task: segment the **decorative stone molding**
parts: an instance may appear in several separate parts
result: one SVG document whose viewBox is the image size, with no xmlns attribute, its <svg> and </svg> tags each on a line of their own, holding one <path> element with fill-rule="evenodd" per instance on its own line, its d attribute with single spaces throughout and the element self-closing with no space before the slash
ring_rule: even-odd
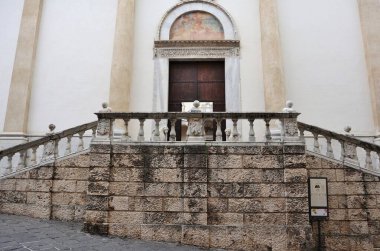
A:
<svg viewBox="0 0 380 251">
<path fill-rule="evenodd" d="M 174 48 L 183 47 L 234 47 L 238 48 L 240 45 L 240 41 L 238 40 L 158 40 L 160 41 L 155 41 L 154 44 L 155 48 L 167 48 L 176 47 Z"/>
<path fill-rule="evenodd" d="M 186 0 L 182 1 L 167 11 L 161 21 L 157 33 L 156 40 L 169 40 L 169 32 L 172 25 L 175 20 L 180 16 L 185 13 L 192 11 L 202 11 L 207 12 L 215 16 L 221 23 L 223 27 L 225 35 L 225 39 L 238 39 L 238 32 L 235 24 L 230 14 L 219 5 L 213 1 L 209 0 Z"/>
<path fill-rule="evenodd" d="M 174 47 L 170 48 L 154 48 L 154 57 L 171 58 L 219 58 L 234 57 L 238 57 L 240 52 L 240 48 L 228 47 L 198 47 L 194 48 L 190 47 L 181 47 L 179 48 Z"/>
</svg>

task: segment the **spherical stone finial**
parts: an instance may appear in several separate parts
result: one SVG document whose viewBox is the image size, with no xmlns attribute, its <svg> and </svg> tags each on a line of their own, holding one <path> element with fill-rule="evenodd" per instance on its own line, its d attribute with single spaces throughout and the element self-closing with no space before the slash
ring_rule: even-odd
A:
<svg viewBox="0 0 380 251">
<path fill-rule="evenodd" d="M 196 99 L 193 103 L 193 105 L 195 108 L 199 108 L 200 104 L 201 103 L 197 100 Z"/>
<path fill-rule="evenodd" d="M 54 124 L 49 124 L 48 129 L 49 127 L 50 132 L 53 132 L 56 127 Z"/>
<path fill-rule="evenodd" d="M 289 100 L 287 101 L 286 102 L 286 107 L 288 108 L 292 108 L 293 106 L 293 101 Z"/>
<path fill-rule="evenodd" d="M 352 128 L 350 126 L 346 126 L 344 129 L 344 130 L 346 133 L 350 133 Z"/>
<path fill-rule="evenodd" d="M 102 105 L 102 106 L 105 110 L 108 106 L 108 103 L 107 102 L 103 102 Z"/>
</svg>

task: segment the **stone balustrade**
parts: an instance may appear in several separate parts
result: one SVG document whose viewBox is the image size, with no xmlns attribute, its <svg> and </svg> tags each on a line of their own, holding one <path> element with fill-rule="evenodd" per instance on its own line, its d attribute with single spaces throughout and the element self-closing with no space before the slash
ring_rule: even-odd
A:
<svg viewBox="0 0 380 251">
<path fill-rule="evenodd" d="M 379 161 L 380 155 L 380 146 L 364 141 L 360 140 L 349 135 L 345 135 L 326 130 L 318 127 L 299 122 L 298 125 L 301 139 L 306 141 L 307 149 L 314 153 L 336 160 L 342 161 L 344 165 L 347 165 L 357 169 L 360 169 L 365 172 L 380 176 L 380 165 Z M 311 143 L 307 141 L 305 136 L 305 132 L 311 133 L 312 137 Z"/>
<path fill-rule="evenodd" d="M 103 141 L 116 140 L 113 132 L 115 120 L 122 120 L 125 127 L 120 139 L 121 142 L 140 142 L 149 141 L 156 142 L 163 141 L 176 142 L 176 134 L 175 125 L 177 121 L 188 121 L 187 137 L 185 141 L 191 142 L 196 141 L 205 141 L 204 127 L 205 121 L 212 121 L 216 125 L 215 140 L 218 142 L 223 141 L 222 134 L 222 121 L 226 120 L 231 122 L 232 127 L 226 130 L 227 142 L 234 142 L 245 141 L 252 142 L 256 142 L 255 124 L 257 120 L 261 120 L 265 122 L 265 134 L 263 138 L 267 141 L 299 141 L 297 125 L 297 117 L 300 113 L 241 113 L 219 112 L 206 113 L 200 112 L 195 113 L 191 112 L 141 113 L 126 113 L 104 112 L 95 113 L 98 117 L 98 126 L 95 141 Z M 131 138 L 128 128 L 131 120 L 139 120 L 139 127 L 137 137 Z M 238 124 L 241 121 L 246 121 L 249 125 L 249 135 L 241 135 Z M 144 129 L 144 125 L 149 120 L 153 121 L 153 125 L 152 135 L 147 135 Z M 170 128 L 160 126 L 162 121 L 170 121 Z M 281 132 L 277 135 L 273 135 L 271 130 L 274 127 Z"/>
<path fill-rule="evenodd" d="M 56 159 L 82 152 L 89 148 L 89 142 L 85 142 L 84 137 L 85 133 L 89 130 L 92 134 L 92 138 L 95 136 L 97 121 L 96 121 L 62 131 L 58 133 L 54 133 L 55 126 L 51 124 L 49 127 L 50 131 L 45 137 L 23 144 L 17 145 L 13 147 L 0 151 L 0 179 L 7 178 L 12 176 L 37 167 L 54 162 Z"/>
</svg>

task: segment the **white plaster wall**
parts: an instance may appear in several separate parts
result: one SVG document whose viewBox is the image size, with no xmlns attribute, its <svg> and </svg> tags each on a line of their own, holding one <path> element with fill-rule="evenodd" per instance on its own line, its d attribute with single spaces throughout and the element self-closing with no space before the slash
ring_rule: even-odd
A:
<svg viewBox="0 0 380 251">
<path fill-rule="evenodd" d="M 241 107 L 243 111 L 262 111 L 264 108 L 264 104 L 261 63 L 260 24 L 259 7 L 258 0 L 238 0 L 234 1 L 226 0 L 219 0 L 217 3 L 221 5 L 233 18 L 238 28 L 241 41 L 241 92 L 242 94 Z M 160 21 L 167 11 L 177 3 L 177 0 L 158 1 L 144 0 L 138 0 L 136 4 L 135 35 L 134 65 L 135 69 L 133 77 L 133 82 L 131 90 L 131 110 L 136 111 L 151 111 L 153 105 L 152 101 L 153 93 L 154 66 L 153 55 L 153 44 Z"/>
<path fill-rule="evenodd" d="M 23 8 L 24 0 L 1 0 L 0 3 L 0 24 L 0 132 L 4 131 L 3 130 L 6 112 L 8 98 L 10 83 L 11 83 L 12 73 L 16 50 L 19 31 Z"/>
<path fill-rule="evenodd" d="M 46 132 L 48 123 L 54 123 L 57 127 L 57 131 L 79 125 L 97 119 L 93 113 L 101 109 L 101 103 L 108 100 L 111 65 L 117 6 L 117 0 L 50 0 L 44 2 L 40 30 L 39 41 L 37 49 L 35 70 L 34 74 L 29 119 L 29 133 L 36 133 Z"/>
<path fill-rule="evenodd" d="M 283 53 L 287 98 L 293 100 L 295 104 L 295 109 L 301 112 L 300 121 L 320 126 L 327 129 L 341 131 L 345 125 L 351 125 L 354 133 L 359 134 L 373 133 L 374 129 L 371 108 L 363 45 L 358 8 L 356 0 L 278 0 L 279 19 Z"/>
</svg>

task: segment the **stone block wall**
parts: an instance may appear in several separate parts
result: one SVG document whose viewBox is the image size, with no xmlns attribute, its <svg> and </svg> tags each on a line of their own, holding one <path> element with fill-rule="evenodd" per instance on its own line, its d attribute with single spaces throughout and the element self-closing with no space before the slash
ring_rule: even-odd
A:
<svg viewBox="0 0 380 251">
<path fill-rule="evenodd" d="M 307 155 L 308 176 L 313 177 L 327 177 L 329 194 L 328 200 L 329 206 L 329 220 L 321 223 L 322 241 L 323 246 L 330 250 L 380 250 L 380 186 L 379 177 L 368 174 L 362 172 L 346 166 L 341 162 L 336 162 L 312 155 Z M 317 237 L 317 224 L 313 222 L 313 236 Z"/>
<path fill-rule="evenodd" d="M 89 232 L 150 240 L 176 242 L 204 247 L 246 250 L 305 250 L 311 247 L 311 230 L 308 219 L 306 159 L 303 146 L 263 145 L 241 145 L 229 146 L 213 144 L 185 145 L 168 144 L 164 145 L 150 145 L 138 144 L 109 146 L 100 144 L 92 146 L 90 160 L 92 168 L 89 179 L 85 228 Z"/>
<path fill-rule="evenodd" d="M 21 174 L 5 180 L 0 180 L 0 212 L 5 213 L 30 216 L 38 218 L 71 221 L 84 221 L 85 201 L 89 171 L 89 154 L 84 154 L 62 160 L 56 162 Z"/>
<path fill-rule="evenodd" d="M 308 218 L 307 177 L 328 177 L 330 217 L 321 224 L 322 244 L 325 250 L 380 250 L 380 184 L 379 177 L 364 173 L 336 162 L 305 153 L 303 145 L 284 145 L 275 143 L 259 145 L 233 143 L 226 145 L 214 143 L 198 144 L 135 144 L 92 144 L 90 153 L 75 156 L 26 172 L 15 177 L 0 181 L 0 213 L 24 215 L 40 218 L 84 222 L 84 229 L 91 233 L 161 241 L 176 242 L 204 247 L 240 250 L 312 250 L 317 240 L 317 223 L 310 224 Z"/>
</svg>

